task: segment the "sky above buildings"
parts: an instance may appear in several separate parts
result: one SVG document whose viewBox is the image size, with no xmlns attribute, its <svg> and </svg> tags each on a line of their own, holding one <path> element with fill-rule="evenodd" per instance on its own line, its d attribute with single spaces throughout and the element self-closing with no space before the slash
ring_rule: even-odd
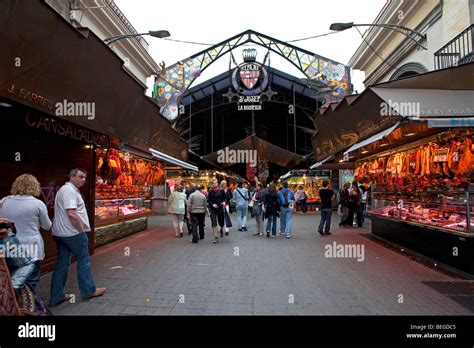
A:
<svg viewBox="0 0 474 348">
<path fill-rule="evenodd" d="M 199 1 L 182 0 L 176 1 L 136 0 L 115 0 L 115 2 L 138 32 L 167 29 L 171 34 L 170 39 L 210 44 L 216 44 L 246 30 L 251 29 L 283 41 L 288 41 L 328 33 L 330 24 L 337 22 L 372 23 L 385 4 L 387 0 L 284 0 L 224 1 L 205 0 Z M 344 64 L 348 62 L 362 41 L 361 34 L 355 28 L 322 37 L 292 43 L 293 45 Z M 169 41 L 147 36 L 146 40 L 149 44 L 149 53 L 157 63 L 163 61 L 169 66 L 211 46 L 199 45 Z M 229 70 L 230 56 L 225 55 L 207 68 L 193 84 L 193 86 Z M 270 66 L 298 77 L 305 77 L 296 67 L 275 53 L 270 53 Z M 261 62 L 268 50 L 257 45 L 247 46 L 234 49 L 233 54 L 238 63 L 242 62 L 241 52 L 244 48 L 253 47 L 258 49 L 257 60 Z M 352 78 L 355 91 L 362 92 L 363 86 L 364 74 L 354 70 Z"/>
</svg>

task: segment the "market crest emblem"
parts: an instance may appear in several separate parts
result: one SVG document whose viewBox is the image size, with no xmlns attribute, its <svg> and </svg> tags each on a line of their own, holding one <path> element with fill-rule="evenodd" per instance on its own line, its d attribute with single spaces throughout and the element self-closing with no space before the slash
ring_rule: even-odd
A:
<svg viewBox="0 0 474 348">
<path fill-rule="evenodd" d="M 242 55 L 244 62 L 239 65 L 234 71 L 232 75 L 232 84 L 236 91 L 245 96 L 254 96 L 259 94 L 268 86 L 268 73 L 264 67 L 260 63 L 256 62 L 257 53 L 256 49 L 243 49 Z"/>
</svg>

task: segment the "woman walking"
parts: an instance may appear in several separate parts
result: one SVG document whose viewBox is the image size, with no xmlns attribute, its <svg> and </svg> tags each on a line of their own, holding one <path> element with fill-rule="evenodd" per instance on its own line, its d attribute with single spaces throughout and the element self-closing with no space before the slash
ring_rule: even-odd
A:
<svg viewBox="0 0 474 348">
<path fill-rule="evenodd" d="M 277 225 L 276 225 L 280 210 L 280 204 L 275 184 L 270 184 L 267 189 L 264 195 L 264 215 L 267 220 L 266 233 L 268 239 L 270 236 L 270 231 L 272 234 L 272 238 L 276 238 Z"/>
<path fill-rule="evenodd" d="M 257 182 L 256 185 L 256 189 L 254 194 L 252 197 L 253 205 L 252 210 L 252 214 L 256 219 L 256 223 L 257 229 L 255 233 L 253 234 L 256 235 L 263 236 L 263 218 L 264 218 L 262 206 L 263 204 L 265 191 L 262 187 L 261 183 Z"/>
<path fill-rule="evenodd" d="M 14 222 L 17 230 L 16 236 L 21 244 L 27 246 L 32 252 L 30 254 L 35 263 L 34 269 L 31 275 L 27 278 L 26 282 L 31 288 L 35 289 L 40 277 L 40 262 L 45 258 L 45 252 L 43 239 L 40 232 L 40 228 L 46 230 L 51 230 L 52 223 L 48 216 L 47 207 L 43 202 L 36 198 L 40 196 L 41 192 L 41 188 L 39 182 L 33 175 L 27 174 L 23 174 L 16 178 L 11 189 L 11 195 L 4 198 L 0 201 L 0 215 Z"/>
<path fill-rule="evenodd" d="M 182 186 L 178 185 L 175 192 L 171 193 L 168 199 L 168 213 L 171 215 L 175 232 L 175 237 L 183 238 L 183 232 L 184 218 L 186 211 L 186 207 L 187 197 L 183 190 Z"/>
<path fill-rule="evenodd" d="M 224 213 L 224 225 L 225 235 L 228 236 L 229 234 L 229 228 L 233 226 L 232 225 L 230 217 L 230 202 L 232 198 L 233 197 L 232 192 L 228 186 L 227 187 L 227 183 L 225 180 L 221 181 L 221 188 L 224 192 L 224 201 L 223 205 Z"/>
<path fill-rule="evenodd" d="M 350 192 L 348 205 L 349 207 L 349 215 L 346 223 L 347 227 L 353 227 L 354 220 L 354 216 L 356 213 L 357 222 L 358 226 L 362 228 L 362 222 L 360 217 L 361 195 L 361 194 L 358 187 L 356 183 L 352 183 L 352 191 Z"/>
</svg>

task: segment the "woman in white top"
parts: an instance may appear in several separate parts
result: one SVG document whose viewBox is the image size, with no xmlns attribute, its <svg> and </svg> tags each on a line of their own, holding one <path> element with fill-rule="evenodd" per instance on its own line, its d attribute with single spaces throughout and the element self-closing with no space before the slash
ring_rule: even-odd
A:
<svg viewBox="0 0 474 348">
<path fill-rule="evenodd" d="M 171 193 L 168 199 L 168 212 L 171 216 L 173 221 L 173 225 L 175 230 L 175 237 L 183 237 L 183 232 L 184 218 L 186 211 L 187 196 L 183 191 L 183 186 L 178 185 L 175 192 Z"/>
<path fill-rule="evenodd" d="M 48 216 L 46 204 L 34 197 L 39 197 L 41 193 L 41 188 L 39 182 L 33 175 L 27 174 L 23 174 L 16 178 L 12 186 L 11 195 L 3 198 L 0 202 L 0 215 L 5 217 L 14 222 L 16 227 L 17 232 L 16 236 L 35 262 L 35 267 L 34 271 L 26 281 L 27 284 L 34 289 L 39 280 L 40 272 L 40 261 L 44 259 L 45 255 L 43 239 L 40 232 L 40 228 L 47 230 L 51 229 L 52 223 Z"/>
</svg>

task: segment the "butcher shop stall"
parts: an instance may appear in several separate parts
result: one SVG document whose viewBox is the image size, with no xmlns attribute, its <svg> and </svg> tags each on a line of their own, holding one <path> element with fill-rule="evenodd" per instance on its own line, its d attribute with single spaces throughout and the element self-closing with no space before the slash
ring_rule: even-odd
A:
<svg viewBox="0 0 474 348">
<path fill-rule="evenodd" d="M 370 216 L 373 235 L 426 256 L 435 264 L 440 263 L 474 275 L 474 157 L 473 153 L 474 127 L 474 81 L 471 77 L 474 72 L 474 63 L 461 66 L 427 73 L 408 78 L 370 86 L 360 95 L 333 109 L 341 109 L 346 118 L 351 112 L 355 123 L 346 127 L 345 132 L 353 131 L 353 138 L 344 144 L 342 137 L 330 143 L 326 138 L 316 142 L 323 156 L 331 155 L 327 143 L 336 149 L 334 155 L 335 161 L 355 162 L 354 180 L 361 184 L 368 183 L 370 187 L 367 211 Z M 380 119 L 376 124 L 375 117 Z"/>
</svg>

